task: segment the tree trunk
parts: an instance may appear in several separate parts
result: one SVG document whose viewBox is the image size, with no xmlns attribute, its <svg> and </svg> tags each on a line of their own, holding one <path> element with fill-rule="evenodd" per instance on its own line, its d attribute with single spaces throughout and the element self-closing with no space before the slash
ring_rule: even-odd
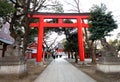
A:
<svg viewBox="0 0 120 82">
<path fill-rule="evenodd" d="M 84 30 L 85 40 L 90 50 L 92 57 L 92 63 L 95 64 L 96 64 L 96 57 L 94 51 L 93 45 L 94 41 L 93 40 L 90 44 L 88 37 L 87 31 L 85 27 Z"/>
<path fill-rule="evenodd" d="M 75 63 L 78 63 L 78 57 L 77 59 L 78 53 L 76 51 L 74 54 L 75 59 Z"/>
<path fill-rule="evenodd" d="M 70 59 L 70 51 L 68 51 L 68 59 Z"/>
<path fill-rule="evenodd" d="M 5 52 L 7 49 L 7 44 L 4 43 L 3 45 L 2 56 L 3 57 L 5 57 Z"/>
<path fill-rule="evenodd" d="M 92 64 L 96 64 L 96 56 L 94 52 L 93 43 L 95 41 L 91 42 L 90 51 L 91 49 L 92 59 Z"/>
<path fill-rule="evenodd" d="M 30 30 L 29 25 L 30 22 L 28 22 L 32 19 L 31 16 L 29 20 L 28 17 L 28 12 L 30 5 L 30 0 L 28 0 L 28 2 L 27 3 L 24 1 L 22 2 L 26 3 L 25 5 L 27 6 L 24 6 L 24 10 L 25 16 L 23 20 L 25 20 L 24 25 L 23 23 L 25 30 L 25 32 L 23 40 L 23 56 L 25 56 L 25 52 L 27 48 L 28 40 L 29 28 Z"/>
<path fill-rule="evenodd" d="M 73 52 L 71 52 L 71 59 L 75 59 L 73 57 Z"/>
</svg>

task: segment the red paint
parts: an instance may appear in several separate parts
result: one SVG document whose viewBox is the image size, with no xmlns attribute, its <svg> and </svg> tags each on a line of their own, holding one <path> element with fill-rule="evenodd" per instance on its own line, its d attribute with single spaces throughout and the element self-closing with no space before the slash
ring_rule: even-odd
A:
<svg viewBox="0 0 120 82">
<path fill-rule="evenodd" d="M 68 27 L 78 28 L 78 49 L 80 60 L 80 61 L 84 61 L 84 48 L 82 32 L 82 27 L 87 28 L 89 27 L 88 24 L 86 24 L 82 22 L 84 20 L 82 19 L 87 19 L 89 17 L 89 13 L 34 13 L 32 17 L 32 18 L 36 18 L 40 20 L 39 21 L 35 23 L 31 23 L 30 26 L 31 27 L 37 27 L 38 29 L 38 44 L 37 53 L 36 60 L 37 62 L 41 62 L 42 60 L 42 51 L 43 53 L 42 48 L 43 37 L 44 27 L 51 27 L 49 28 L 54 27 L 63 27 L 67 28 L 65 27 L 70 28 Z M 58 19 L 58 23 L 48 23 L 44 22 L 44 19 L 52 19 L 54 18 Z M 75 19 L 78 21 L 75 23 L 63 23 L 62 20 L 64 19 Z M 27 16 L 30 17 L 30 15 Z"/>
<path fill-rule="evenodd" d="M 55 50 L 58 52 L 63 52 L 63 49 L 57 49 L 59 50 Z"/>
<path fill-rule="evenodd" d="M 84 50 L 83 37 L 82 30 L 81 26 L 82 28 L 81 18 L 77 18 L 78 28 L 78 50 L 79 54 L 78 52 L 80 61 L 84 61 Z"/>
<path fill-rule="evenodd" d="M 37 45 L 39 45 L 35 42 L 32 42 L 28 47 L 33 49 L 37 49 Z"/>
<path fill-rule="evenodd" d="M 73 27 L 77 27 L 77 24 L 75 23 L 71 24 L 73 23 L 68 24 L 70 23 L 44 23 L 44 26 L 47 27 L 69 27 L 67 28 L 71 27 L 69 28 Z"/>
<path fill-rule="evenodd" d="M 35 23 L 31 23 L 30 26 L 31 27 L 39 27 L 39 22 Z"/>
<path fill-rule="evenodd" d="M 41 62 L 42 60 L 42 51 L 43 53 L 42 49 L 43 51 L 42 47 L 43 37 L 44 28 L 43 30 L 43 21 L 44 23 L 43 17 L 40 17 L 39 21 L 38 34 L 38 45 L 37 54 L 36 58 L 37 56 L 36 60 L 37 62 Z"/>
</svg>

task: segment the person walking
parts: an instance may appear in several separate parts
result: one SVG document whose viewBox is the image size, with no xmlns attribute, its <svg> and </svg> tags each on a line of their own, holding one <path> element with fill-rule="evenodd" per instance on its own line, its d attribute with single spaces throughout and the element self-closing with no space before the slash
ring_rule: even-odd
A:
<svg viewBox="0 0 120 82">
<path fill-rule="evenodd" d="M 55 53 L 54 51 L 53 56 L 54 62 L 56 58 L 56 51 Z"/>
</svg>

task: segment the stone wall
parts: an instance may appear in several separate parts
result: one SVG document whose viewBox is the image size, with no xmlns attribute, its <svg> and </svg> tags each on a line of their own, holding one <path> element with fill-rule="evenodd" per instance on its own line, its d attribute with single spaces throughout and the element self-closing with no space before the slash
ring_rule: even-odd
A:
<svg viewBox="0 0 120 82">
<path fill-rule="evenodd" d="M 97 64 L 97 70 L 98 70 L 105 73 L 116 73 L 120 72 L 120 65 L 118 64 L 119 65 L 115 64 L 117 65 L 111 64 Z"/>
<path fill-rule="evenodd" d="M 0 58 L 0 72 L 1 76 L 3 74 L 21 74 L 26 72 L 27 71 L 26 66 L 26 62 L 23 57 L 6 57 L 4 58 Z"/>
<path fill-rule="evenodd" d="M 120 72 L 120 58 L 116 57 L 103 57 L 99 58 L 99 60 L 97 62 L 97 70 L 98 70 L 105 73 L 115 73 Z"/>
<path fill-rule="evenodd" d="M 0 74 L 21 74 L 25 72 L 26 72 L 26 64 L 20 64 L 16 65 L 9 65 L 3 66 L 5 65 L 0 66 Z"/>
</svg>

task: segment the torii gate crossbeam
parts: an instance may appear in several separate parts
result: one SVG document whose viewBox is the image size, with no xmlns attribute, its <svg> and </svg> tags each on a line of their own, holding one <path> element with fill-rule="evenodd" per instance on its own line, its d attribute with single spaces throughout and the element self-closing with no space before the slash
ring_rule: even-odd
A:
<svg viewBox="0 0 120 82">
<path fill-rule="evenodd" d="M 39 21 L 35 23 L 31 23 L 30 26 L 31 27 L 37 27 L 38 29 L 38 44 L 37 53 L 36 60 L 37 62 L 41 62 L 42 60 L 42 51 L 43 53 L 42 48 L 43 37 L 44 27 L 50 27 L 48 28 L 57 27 L 70 28 L 68 27 L 73 28 L 77 28 L 78 30 L 78 49 L 80 61 L 84 61 L 84 47 L 83 40 L 82 31 L 82 27 L 86 28 L 87 26 L 88 28 L 88 24 L 86 24 L 82 21 L 85 19 L 88 19 L 89 15 L 89 13 L 34 13 L 32 16 L 32 18 L 39 19 Z M 56 23 L 48 23 L 44 21 L 46 19 L 58 19 L 58 22 Z M 77 21 L 74 23 L 64 23 L 63 20 L 65 19 L 74 19 Z"/>
</svg>

